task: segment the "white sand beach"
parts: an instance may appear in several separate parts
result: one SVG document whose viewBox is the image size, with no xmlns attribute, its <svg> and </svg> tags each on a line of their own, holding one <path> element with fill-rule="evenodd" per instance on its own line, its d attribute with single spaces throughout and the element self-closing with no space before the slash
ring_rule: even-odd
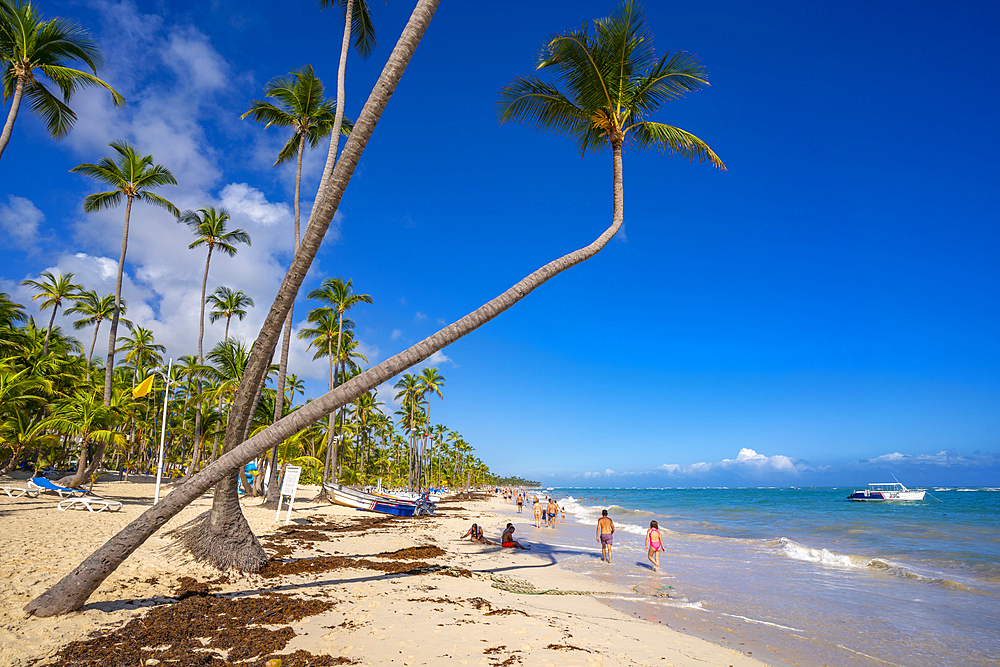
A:
<svg viewBox="0 0 1000 667">
<path fill-rule="evenodd" d="M 172 554 L 166 533 L 211 507 L 210 494 L 190 505 L 134 554 L 98 589 L 81 611 L 56 618 L 29 618 L 21 608 L 74 568 L 87 555 L 152 504 L 153 484 L 134 481 L 99 483 L 94 492 L 125 504 L 120 512 L 58 511 L 56 496 L 0 498 L 0 530 L 5 548 L 0 564 L 0 665 L 59 664 L 58 652 L 71 642 L 86 639 L 96 631 L 113 632 L 133 619 L 178 604 L 174 596 L 184 576 L 208 584 L 210 593 L 239 599 L 283 595 L 325 603 L 326 609 L 295 621 L 268 626 L 256 618 L 241 619 L 241 626 L 291 627 L 294 634 L 276 654 L 300 652 L 339 659 L 321 664 L 407 665 L 709 665 L 748 667 L 764 664 L 749 655 L 621 614 L 588 594 L 527 594 L 513 590 L 596 591 L 624 594 L 588 578 L 561 570 L 554 562 L 525 551 L 475 544 L 458 538 L 474 521 L 485 527 L 487 538 L 498 539 L 510 509 L 496 500 L 444 499 L 437 517 L 394 519 L 350 530 L 360 519 L 378 519 L 378 515 L 311 501 L 319 489 L 300 486 L 292 515 L 293 531 L 281 531 L 273 510 L 258 508 L 260 498 L 244 501 L 244 513 L 269 552 L 282 548 L 286 559 L 329 557 L 356 559 L 358 568 L 334 558 L 335 567 L 297 574 L 267 573 L 223 577 L 216 571 Z M 143 647 L 121 664 L 155 665 L 165 646 Z M 388 553 L 414 547 L 438 547 L 443 553 L 428 548 L 411 565 Z M 406 568 L 436 566 L 411 573 L 378 571 L 372 563 Z M 249 663 L 229 655 L 225 664 L 261 664 L 251 645 Z"/>
</svg>

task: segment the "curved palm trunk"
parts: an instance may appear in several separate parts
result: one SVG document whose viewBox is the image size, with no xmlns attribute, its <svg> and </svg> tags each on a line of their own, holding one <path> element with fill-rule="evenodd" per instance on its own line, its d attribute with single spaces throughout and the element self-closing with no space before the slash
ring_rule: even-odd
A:
<svg viewBox="0 0 1000 667">
<path fill-rule="evenodd" d="M 2 132 L 0 135 L 0 157 L 1 157 L 12 135 L 12 129 L 17 116 L 21 100 L 23 96 L 23 92 L 26 81 L 25 77 L 19 76 L 15 85 L 15 89 L 12 98 L 12 105 Z"/>
<path fill-rule="evenodd" d="M 283 414 L 284 404 L 284 392 L 290 343 L 293 321 L 293 305 L 289 310 L 285 323 L 276 389 L 274 417 L 275 422 L 279 420 Z M 296 176 L 294 198 L 294 234 L 293 253 L 298 249 L 300 238 L 300 197 L 302 162 L 305 145 L 305 135 L 300 133 L 296 167 Z M 266 496 L 265 506 L 269 506 L 278 502 L 279 487 L 278 480 L 278 452 L 279 442 L 271 451 L 269 467 L 270 471 Z"/>
<path fill-rule="evenodd" d="M 397 367 L 405 369 L 473 329 L 457 323 L 444 330 L 446 337 L 428 339 L 405 353 L 368 371 L 330 393 L 328 400 L 305 412 L 307 406 L 289 415 L 242 445 L 240 441 L 255 403 L 253 393 L 266 372 L 284 320 L 327 231 L 351 177 L 374 130 L 435 12 L 440 0 L 419 0 L 358 118 L 331 176 L 319 191 L 301 244 L 285 277 L 253 347 L 235 399 L 226 431 L 225 454 L 127 526 L 52 588 L 28 604 L 26 610 L 42 617 L 77 610 L 106 577 L 151 535 L 190 502 L 234 472 L 247 461 L 367 390 L 361 388 L 372 378 L 383 377 L 387 380 L 400 371 L 390 372 Z M 234 522 L 230 532 L 216 531 L 208 537 L 218 541 L 222 549 L 239 549 L 249 538 L 257 542 L 243 518 L 243 523 Z M 482 322 L 490 320 L 515 302 L 504 296 L 504 307 L 490 307 Z M 242 519 L 238 505 L 232 510 Z M 558 272 L 550 272 L 538 284 Z M 582 256 L 569 265 L 587 258 Z"/>
<path fill-rule="evenodd" d="M 121 252 L 118 268 L 115 293 L 114 309 L 110 327 L 108 351 L 105 372 L 105 379 L 103 403 L 104 407 L 110 407 L 112 394 L 112 380 L 114 365 L 115 346 L 120 313 L 121 293 L 124 265 L 126 255 L 128 238 L 131 206 L 133 197 L 129 196 L 127 201 Z"/>
</svg>

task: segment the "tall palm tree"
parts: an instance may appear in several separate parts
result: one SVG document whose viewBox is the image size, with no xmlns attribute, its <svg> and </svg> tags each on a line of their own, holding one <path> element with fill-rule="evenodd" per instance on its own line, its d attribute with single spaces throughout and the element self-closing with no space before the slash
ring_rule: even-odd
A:
<svg viewBox="0 0 1000 667">
<path fill-rule="evenodd" d="M 328 390 L 332 390 L 335 384 L 335 369 L 338 357 L 334 352 L 334 346 L 345 330 L 349 331 L 353 329 L 354 323 L 352 319 L 339 320 L 334 310 L 328 307 L 322 307 L 311 310 L 306 319 L 313 326 L 308 326 L 301 329 L 298 334 L 299 339 L 310 341 L 306 349 L 315 349 L 314 360 L 324 357 L 329 359 Z M 327 454 L 323 478 L 323 482 L 329 481 L 330 469 L 330 454 L 334 440 L 334 418 L 332 413 L 328 416 L 327 441 Z M 325 496 L 325 489 L 320 492 L 320 497 Z"/>
<path fill-rule="evenodd" d="M 73 306 L 65 310 L 66 314 L 74 313 L 84 316 L 73 323 L 74 330 L 79 330 L 94 325 L 92 340 L 87 357 L 88 365 L 92 362 L 93 353 L 96 343 L 100 326 L 103 321 L 113 317 L 114 307 L 114 295 L 110 294 L 100 297 L 95 290 L 87 290 L 80 293 L 76 298 Z M 132 322 L 124 317 L 127 311 L 127 305 L 123 299 L 120 305 L 120 322 L 125 324 L 132 331 Z M 87 375 L 89 383 L 89 367 Z"/>
<path fill-rule="evenodd" d="M 236 244 L 241 243 L 251 246 L 251 237 L 242 229 L 227 230 L 227 224 L 232 218 L 225 208 L 216 209 L 212 206 L 207 206 L 196 211 L 186 210 L 179 215 L 178 222 L 187 225 L 196 238 L 189 246 L 189 250 L 203 246 L 207 247 L 207 253 L 200 298 L 199 331 L 197 346 L 198 364 L 204 364 L 203 343 L 207 283 L 212 255 L 215 249 L 233 258 L 238 251 Z M 202 410 L 195 412 L 194 431 L 194 443 L 201 443 L 201 424 Z M 200 378 L 196 378 L 196 390 L 200 394 Z"/>
<path fill-rule="evenodd" d="M 133 146 L 124 141 L 113 141 L 109 145 L 118 155 L 117 160 L 107 157 L 102 158 L 97 164 L 83 163 L 69 171 L 84 174 L 115 188 L 111 191 L 88 195 L 84 201 L 85 212 L 94 212 L 119 205 L 124 197 L 126 201 L 126 208 L 121 253 L 118 266 L 115 295 L 114 312 L 111 321 L 107 359 L 105 370 L 104 405 L 110 407 L 115 348 L 119 320 L 121 313 L 121 291 L 128 238 L 131 208 L 134 199 L 165 209 L 177 217 L 180 212 L 172 203 L 150 190 L 167 185 L 178 185 L 169 169 L 161 165 L 154 165 L 152 155 L 137 155 Z"/>
<path fill-rule="evenodd" d="M 439 398 L 443 400 L 442 390 L 445 380 L 437 368 L 425 367 L 418 377 L 421 395 L 425 398 L 426 421 L 421 448 L 420 456 L 422 464 L 425 456 L 427 443 L 432 425 L 430 419 L 430 402 L 431 394 L 437 394 Z M 421 485 L 418 480 L 418 487 Z"/>
<path fill-rule="evenodd" d="M 206 303 L 211 304 L 213 308 L 209 314 L 209 322 L 214 323 L 225 317 L 226 323 L 224 340 L 228 340 L 231 317 L 236 316 L 241 322 L 248 313 L 247 309 L 255 305 L 253 300 L 250 296 L 239 290 L 234 290 L 225 286 L 220 286 L 210 295 L 206 299 Z"/>
<path fill-rule="evenodd" d="M 321 10 L 330 7 L 342 7 L 344 14 L 344 30 L 339 61 L 336 103 L 336 116 L 334 127 L 339 126 L 342 121 L 344 107 L 346 103 L 345 79 L 346 75 L 346 65 L 350 42 L 353 36 L 355 48 L 363 59 L 368 59 L 377 42 L 366 0 L 319 0 Z M 326 183 L 334 168 L 339 146 L 339 136 L 334 135 L 331 140 L 328 156 L 321 183 Z"/>
<path fill-rule="evenodd" d="M 345 283 L 340 277 L 332 277 L 323 281 L 319 287 L 309 292 L 307 298 L 319 301 L 326 304 L 335 313 L 338 320 L 337 349 L 335 359 L 340 359 L 341 350 L 343 339 L 343 328 L 344 314 L 359 303 L 374 303 L 370 294 L 355 294 L 353 290 L 352 279 L 348 279 Z M 332 379 L 331 390 L 339 384 L 336 372 Z M 333 446 L 332 435 L 328 435 L 328 448 Z M 337 460 L 335 455 L 333 461 Z"/>
<path fill-rule="evenodd" d="M 293 253 L 298 249 L 300 238 L 300 201 L 302 162 L 306 144 L 315 149 L 337 126 L 342 134 L 349 134 L 352 123 L 336 112 L 335 103 L 324 99 L 322 82 L 314 75 L 310 64 L 300 70 L 271 80 L 265 88 L 265 96 L 273 99 L 277 104 L 264 100 L 253 100 L 250 109 L 240 117 L 252 116 L 255 121 L 265 123 L 265 127 L 292 127 L 293 133 L 280 152 L 274 166 L 285 163 L 294 156 L 296 160 L 293 231 Z M 284 387 L 293 321 L 293 305 L 286 316 L 279 362 L 279 370 L 276 389 L 275 420 L 279 419 L 283 411 Z M 278 487 L 277 464 L 277 444 L 271 456 L 271 469 L 267 503 L 277 502 Z"/>
<path fill-rule="evenodd" d="M 156 342 L 152 331 L 137 325 L 132 331 L 130 336 L 119 338 L 120 345 L 115 352 L 125 352 L 124 362 L 133 369 L 133 381 L 137 380 L 140 375 L 144 375 L 146 371 L 162 364 L 162 355 L 166 350 L 165 346 Z"/>
<path fill-rule="evenodd" d="M 96 76 L 98 69 L 103 65 L 100 49 L 87 32 L 75 21 L 58 18 L 45 21 L 30 2 L 14 0 L 14 2 L 0 1 L 0 58 L 3 62 L 2 67 L 3 102 L 12 99 L 6 122 L 0 135 L 0 158 L 9 142 L 22 99 L 26 96 L 33 112 L 41 118 L 53 138 L 61 138 L 71 130 L 76 118 L 74 112 L 67 106 L 75 91 L 84 87 L 102 87 L 108 90 L 116 107 L 124 105 L 125 99 L 109 85 Z M 61 90 L 62 101 L 38 79 L 37 73 L 41 73 Z M 84 63 L 93 74 L 69 67 L 77 61 Z"/>
<path fill-rule="evenodd" d="M 78 285 L 71 282 L 75 273 L 61 274 L 57 277 L 46 270 L 40 273 L 40 280 L 25 279 L 21 284 L 35 289 L 37 293 L 31 297 L 33 301 L 41 300 L 40 310 L 53 309 L 43 346 L 43 355 L 48 353 L 49 336 L 51 332 L 57 312 L 63 301 L 73 299 L 82 288 Z"/>
</svg>

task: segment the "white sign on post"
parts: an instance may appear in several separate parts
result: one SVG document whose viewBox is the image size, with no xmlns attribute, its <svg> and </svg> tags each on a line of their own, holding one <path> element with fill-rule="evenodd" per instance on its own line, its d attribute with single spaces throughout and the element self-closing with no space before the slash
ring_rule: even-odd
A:
<svg viewBox="0 0 1000 667">
<path fill-rule="evenodd" d="M 297 487 L 301 471 L 301 467 L 295 466 L 287 466 L 284 473 L 279 494 L 279 501 L 276 516 L 276 521 L 280 520 L 281 503 L 284 496 L 289 496 L 288 508 L 286 516 L 285 525 L 290 524 L 290 517 Z"/>
</svg>

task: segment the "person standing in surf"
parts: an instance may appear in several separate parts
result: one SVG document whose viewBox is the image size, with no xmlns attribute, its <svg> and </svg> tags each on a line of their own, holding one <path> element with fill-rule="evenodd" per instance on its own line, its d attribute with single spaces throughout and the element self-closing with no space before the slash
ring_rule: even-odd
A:
<svg viewBox="0 0 1000 667">
<path fill-rule="evenodd" d="M 654 571 L 659 571 L 659 553 L 662 549 L 662 538 L 658 526 L 657 521 L 652 520 L 646 536 L 646 545 L 648 549 L 647 557 L 653 566 Z"/>
<path fill-rule="evenodd" d="M 602 561 L 611 562 L 613 535 L 615 528 L 613 522 L 608 516 L 608 510 L 602 510 L 602 516 L 597 525 L 597 540 L 602 544 Z"/>
</svg>

